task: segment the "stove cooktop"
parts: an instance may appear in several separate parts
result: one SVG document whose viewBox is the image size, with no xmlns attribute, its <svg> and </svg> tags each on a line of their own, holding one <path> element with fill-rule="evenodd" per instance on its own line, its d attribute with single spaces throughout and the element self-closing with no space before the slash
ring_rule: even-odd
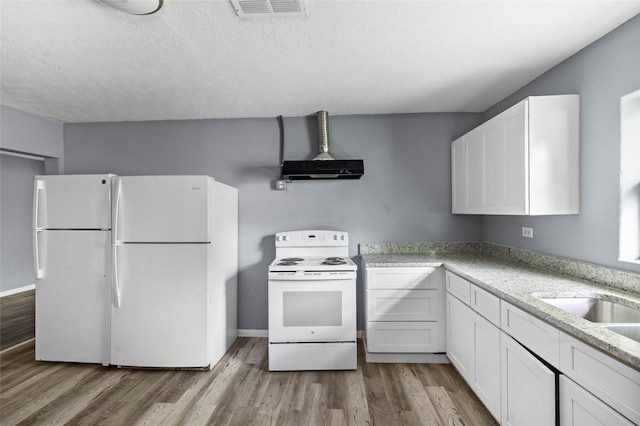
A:
<svg viewBox="0 0 640 426">
<path fill-rule="evenodd" d="M 330 257 L 309 257 L 305 258 L 299 257 L 294 257 L 276 258 L 269 267 L 269 271 L 319 271 L 356 270 L 357 266 L 350 258 L 346 257 L 328 256 Z"/>
</svg>

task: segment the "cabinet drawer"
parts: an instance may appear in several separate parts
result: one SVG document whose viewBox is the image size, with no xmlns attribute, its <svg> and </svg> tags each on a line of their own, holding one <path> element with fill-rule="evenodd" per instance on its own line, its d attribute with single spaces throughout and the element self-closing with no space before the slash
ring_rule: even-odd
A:
<svg viewBox="0 0 640 426">
<path fill-rule="evenodd" d="M 450 272 L 446 272 L 446 287 L 447 291 L 457 297 L 462 301 L 467 304 L 469 304 L 470 298 L 470 282 Z"/>
<path fill-rule="evenodd" d="M 501 302 L 501 328 L 516 340 L 543 359 L 556 368 L 559 368 L 559 347 L 560 333 L 558 329 L 544 322 L 503 300 Z"/>
<path fill-rule="evenodd" d="M 561 333 L 560 354 L 560 368 L 562 372 L 600 399 L 636 424 L 640 424 L 640 372 L 629 367 L 566 334 Z"/>
<path fill-rule="evenodd" d="M 500 299 L 492 294 L 474 285 L 471 286 L 470 306 L 478 313 L 495 325 L 500 327 Z"/>
<path fill-rule="evenodd" d="M 568 378 L 564 375 L 560 375 L 559 382 L 560 414 L 560 424 L 570 426 L 581 426 L 587 424 L 598 424 L 610 426 L 633 426 L 633 424 L 610 407 Z"/>
<path fill-rule="evenodd" d="M 440 297 L 441 292 L 434 290 L 367 290 L 367 321 L 430 321 L 437 320 L 444 307 Z"/>
<path fill-rule="evenodd" d="M 366 336 L 367 351 L 375 353 L 435 353 L 445 351 L 439 344 L 441 340 L 439 335 L 442 331 L 438 322 L 368 322 Z"/>
<path fill-rule="evenodd" d="M 436 288 L 438 284 L 438 280 L 432 280 L 432 275 L 437 269 L 429 267 L 403 267 L 401 268 L 367 268 L 367 289 L 425 289 Z"/>
</svg>

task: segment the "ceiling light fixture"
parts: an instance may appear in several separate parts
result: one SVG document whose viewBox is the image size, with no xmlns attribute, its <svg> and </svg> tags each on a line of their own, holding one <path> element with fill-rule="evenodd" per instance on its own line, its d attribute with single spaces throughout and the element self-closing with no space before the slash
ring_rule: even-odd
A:
<svg viewBox="0 0 640 426">
<path fill-rule="evenodd" d="M 156 12 L 163 6 L 163 0 L 96 0 L 105 5 L 132 15 L 148 15 Z"/>
</svg>

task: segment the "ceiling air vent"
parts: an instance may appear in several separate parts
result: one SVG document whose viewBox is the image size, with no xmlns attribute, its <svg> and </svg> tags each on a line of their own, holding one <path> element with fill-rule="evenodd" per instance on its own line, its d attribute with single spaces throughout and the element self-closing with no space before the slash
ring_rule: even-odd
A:
<svg viewBox="0 0 640 426">
<path fill-rule="evenodd" d="M 230 0 L 239 17 L 244 18 L 262 17 L 283 16 L 307 16 L 304 0 Z"/>
</svg>

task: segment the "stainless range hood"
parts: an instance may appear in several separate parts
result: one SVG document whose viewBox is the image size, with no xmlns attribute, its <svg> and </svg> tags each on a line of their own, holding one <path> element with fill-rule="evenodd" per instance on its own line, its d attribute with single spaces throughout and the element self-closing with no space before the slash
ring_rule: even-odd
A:
<svg viewBox="0 0 640 426">
<path fill-rule="evenodd" d="M 283 161 L 281 172 L 283 178 L 289 180 L 330 179 L 359 179 L 364 173 L 364 165 L 363 160 L 337 160 L 333 158 L 329 152 L 329 141 L 328 114 L 325 110 L 317 112 L 318 122 L 319 148 L 319 154 L 313 160 L 303 161 Z"/>
</svg>

